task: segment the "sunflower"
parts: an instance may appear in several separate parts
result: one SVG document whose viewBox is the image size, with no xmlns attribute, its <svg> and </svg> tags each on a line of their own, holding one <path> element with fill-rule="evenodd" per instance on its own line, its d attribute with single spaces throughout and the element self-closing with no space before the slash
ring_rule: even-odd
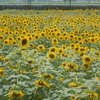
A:
<svg viewBox="0 0 100 100">
<path fill-rule="evenodd" d="M 45 49 L 46 48 L 42 45 L 38 45 L 38 47 L 37 47 L 39 51 L 44 51 Z"/>
<path fill-rule="evenodd" d="M 72 42 L 70 45 L 71 48 L 74 48 L 75 46 L 74 42 L 73 44 Z"/>
<path fill-rule="evenodd" d="M 62 36 L 61 35 L 61 34 L 58 30 L 55 35 L 56 35 L 56 37 Z"/>
<path fill-rule="evenodd" d="M 35 40 L 37 40 L 41 37 L 40 36 L 39 34 L 35 34 L 34 37 Z"/>
<path fill-rule="evenodd" d="M 91 43 L 95 43 L 96 41 L 94 37 L 90 37 L 92 38 L 89 38 L 89 42 Z"/>
<path fill-rule="evenodd" d="M 68 47 L 64 44 L 62 44 L 62 48 L 65 49 Z"/>
<path fill-rule="evenodd" d="M 98 77 L 94 80 L 96 80 L 100 81 L 100 77 Z"/>
<path fill-rule="evenodd" d="M 47 57 L 51 59 L 51 60 L 55 60 L 56 58 L 56 54 L 52 52 L 49 52 L 47 55 Z"/>
<path fill-rule="evenodd" d="M 35 44 L 30 43 L 29 46 L 31 48 L 35 47 Z"/>
<path fill-rule="evenodd" d="M 4 69 L 2 68 L 0 68 L 0 77 L 4 76 L 3 73 Z"/>
<path fill-rule="evenodd" d="M 49 52 L 56 52 L 57 47 L 56 49 L 56 47 L 51 47 L 50 49 L 49 47 Z"/>
<path fill-rule="evenodd" d="M 52 37 L 51 36 L 47 36 L 47 38 L 49 41 Z"/>
<path fill-rule="evenodd" d="M 22 38 L 21 41 L 21 47 L 25 47 L 28 46 L 29 40 L 26 36 L 25 38 Z"/>
<path fill-rule="evenodd" d="M 64 40 L 68 40 L 68 36 L 64 36 L 63 38 Z"/>
<path fill-rule="evenodd" d="M 85 58 L 84 56 L 82 60 L 84 63 L 88 63 L 88 64 L 92 62 L 93 59 L 89 56 L 85 56 Z"/>
<path fill-rule="evenodd" d="M 100 90 L 100 86 L 97 86 L 98 90 Z"/>
<path fill-rule="evenodd" d="M 63 36 L 59 36 L 59 40 L 63 40 Z"/>
<path fill-rule="evenodd" d="M 66 57 L 68 56 L 64 53 L 62 53 L 61 52 L 60 57 Z"/>
<path fill-rule="evenodd" d="M 11 43 L 13 44 L 11 45 L 16 45 L 18 43 L 14 40 L 13 39 Z"/>
<path fill-rule="evenodd" d="M 42 80 L 36 80 L 35 82 L 35 86 L 40 87 L 50 87 L 50 85 L 44 81 Z"/>
<path fill-rule="evenodd" d="M 85 43 L 88 43 L 88 41 L 89 43 L 88 38 L 86 38 L 82 41 Z"/>
<path fill-rule="evenodd" d="M 85 70 L 91 69 L 90 68 L 90 64 L 88 64 L 86 63 L 82 65 L 85 66 L 81 68 Z"/>
<path fill-rule="evenodd" d="M 74 49 L 75 52 L 80 52 L 80 46 L 75 46 Z"/>
<path fill-rule="evenodd" d="M 17 37 L 16 40 L 16 41 L 20 41 L 21 39 L 21 37 Z"/>
<path fill-rule="evenodd" d="M 57 49 L 58 54 L 62 54 L 64 51 L 64 49 L 62 48 L 58 48 L 60 49 Z"/>
<path fill-rule="evenodd" d="M 4 40 L 4 45 L 9 45 L 10 43 L 10 41 L 8 40 Z"/>
<path fill-rule="evenodd" d="M 15 97 L 16 98 L 20 98 L 20 99 L 24 96 L 23 92 L 15 91 L 11 91 L 10 93 L 9 91 L 8 97 L 11 98 Z"/>
<path fill-rule="evenodd" d="M 85 55 L 87 53 L 85 51 L 81 51 L 79 55 L 81 57 Z"/>
<path fill-rule="evenodd" d="M 4 40 L 4 36 L 2 35 L 0 35 L 0 41 Z"/>
<path fill-rule="evenodd" d="M 92 99 L 97 98 L 98 98 L 99 94 L 98 96 L 98 93 L 88 93 L 88 97 L 90 98 L 94 98 Z"/>
<path fill-rule="evenodd" d="M 79 98 L 75 99 L 75 97 L 69 97 L 70 100 L 80 100 L 83 98 L 81 97 L 77 97 Z"/>
<path fill-rule="evenodd" d="M 79 43 L 79 45 L 83 45 L 84 42 L 83 41 L 79 41 L 78 45 Z"/>
<path fill-rule="evenodd" d="M 49 74 L 44 74 L 37 77 L 43 78 L 41 77 L 43 77 L 47 79 L 54 79 L 53 75 Z"/>
<path fill-rule="evenodd" d="M 61 35 L 65 36 L 68 36 L 68 32 L 65 32 Z"/>
<path fill-rule="evenodd" d="M 45 37 L 47 35 L 45 34 L 47 33 L 44 32 L 40 33 L 41 38 L 42 37 Z"/>
<path fill-rule="evenodd" d="M 69 87 L 79 87 L 81 85 L 74 82 L 70 82 L 72 83 L 68 83 Z"/>
<path fill-rule="evenodd" d="M 58 41 L 55 37 L 54 39 L 53 37 L 52 42 L 53 45 L 58 44 Z"/>
<path fill-rule="evenodd" d="M 76 67 L 73 63 L 69 63 L 65 65 L 67 71 L 68 70 L 74 70 L 75 68 L 79 68 L 77 65 Z"/>
</svg>

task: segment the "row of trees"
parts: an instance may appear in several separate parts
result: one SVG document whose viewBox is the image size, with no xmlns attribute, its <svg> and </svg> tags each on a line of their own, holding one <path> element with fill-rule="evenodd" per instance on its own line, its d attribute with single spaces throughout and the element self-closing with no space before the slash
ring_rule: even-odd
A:
<svg viewBox="0 0 100 100">
<path fill-rule="evenodd" d="M 30 4 L 31 5 L 31 2 L 37 1 L 38 2 L 39 1 L 39 2 L 45 1 L 46 2 L 54 1 L 54 0 L 0 0 L 0 2 L 10 2 L 11 4 L 12 2 L 26 2 L 26 4 Z M 89 5 L 91 1 L 93 1 L 93 0 L 61 0 L 64 1 L 64 4 L 66 4 L 68 1 L 71 6 L 71 2 L 76 2 L 76 1 L 87 1 Z M 100 0 L 95 0 L 95 1 L 99 1 L 100 2 Z M 56 1 L 57 1 L 57 0 Z M 58 0 L 59 1 L 59 0 Z"/>
</svg>

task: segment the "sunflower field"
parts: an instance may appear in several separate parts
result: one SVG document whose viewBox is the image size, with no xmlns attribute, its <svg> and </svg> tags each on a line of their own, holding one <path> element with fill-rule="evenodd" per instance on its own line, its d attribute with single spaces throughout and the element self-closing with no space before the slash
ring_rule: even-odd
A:
<svg viewBox="0 0 100 100">
<path fill-rule="evenodd" d="M 42 11 L 34 10 L 10 10 L 6 9 L 0 11 L 0 100 L 58 100 L 100 100 L 100 10 L 94 9 L 90 9 L 81 10 L 83 9 L 69 10 L 40 10 Z"/>
</svg>

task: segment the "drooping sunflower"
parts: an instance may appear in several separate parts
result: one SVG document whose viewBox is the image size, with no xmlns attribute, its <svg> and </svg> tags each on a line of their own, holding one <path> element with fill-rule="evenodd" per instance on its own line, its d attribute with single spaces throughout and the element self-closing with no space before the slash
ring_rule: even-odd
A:
<svg viewBox="0 0 100 100">
<path fill-rule="evenodd" d="M 65 66 L 67 71 L 68 70 L 71 71 L 69 70 L 74 70 L 76 68 L 80 68 L 72 63 L 67 63 Z"/>
<path fill-rule="evenodd" d="M 21 47 L 25 47 L 28 46 L 29 42 L 29 40 L 26 36 L 25 38 L 22 38 L 21 41 Z"/>
<path fill-rule="evenodd" d="M 85 63 L 90 63 L 94 60 L 89 56 L 84 56 L 86 57 L 83 57 L 82 61 Z"/>
<path fill-rule="evenodd" d="M 75 100 L 75 98 L 76 97 L 69 97 L 70 100 Z M 83 97 L 78 97 L 76 100 L 81 100 L 82 98 Z"/>
<path fill-rule="evenodd" d="M 0 77 L 5 76 L 3 74 L 4 68 L 0 68 Z"/>
<path fill-rule="evenodd" d="M 42 80 L 36 80 L 35 82 L 35 86 L 40 87 L 50 87 L 50 85 L 46 82 Z"/>
<path fill-rule="evenodd" d="M 44 74 L 37 77 L 43 78 L 41 77 L 44 77 L 46 79 L 54 79 L 53 75 L 49 74 Z"/>
<path fill-rule="evenodd" d="M 11 98 L 20 98 L 21 99 L 24 95 L 24 93 L 22 92 L 16 91 L 12 91 L 8 93 L 8 97 Z"/>
<path fill-rule="evenodd" d="M 81 85 L 74 82 L 70 82 L 69 84 L 68 82 L 69 87 L 79 87 Z"/>
<path fill-rule="evenodd" d="M 88 93 L 88 97 L 91 98 L 96 99 L 94 98 L 98 98 L 99 94 L 97 93 Z"/>
<path fill-rule="evenodd" d="M 56 54 L 52 52 L 49 52 L 47 55 L 47 57 L 51 59 L 51 60 L 55 60 L 56 58 Z"/>
<path fill-rule="evenodd" d="M 37 47 L 39 51 L 44 51 L 45 49 L 46 48 L 42 45 L 38 45 L 38 47 Z"/>
</svg>

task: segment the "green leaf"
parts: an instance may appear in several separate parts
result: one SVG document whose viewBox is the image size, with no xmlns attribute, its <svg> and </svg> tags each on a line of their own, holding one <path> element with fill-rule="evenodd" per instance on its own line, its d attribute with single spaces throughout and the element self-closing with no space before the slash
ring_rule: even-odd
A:
<svg viewBox="0 0 100 100">
<path fill-rule="evenodd" d="M 0 95 L 4 94 L 3 93 L 3 90 L 1 88 L 0 90 Z"/>
<path fill-rule="evenodd" d="M 26 75 L 20 75 L 18 76 L 26 79 L 30 79 L 30 77 Z"/>
</svg>

